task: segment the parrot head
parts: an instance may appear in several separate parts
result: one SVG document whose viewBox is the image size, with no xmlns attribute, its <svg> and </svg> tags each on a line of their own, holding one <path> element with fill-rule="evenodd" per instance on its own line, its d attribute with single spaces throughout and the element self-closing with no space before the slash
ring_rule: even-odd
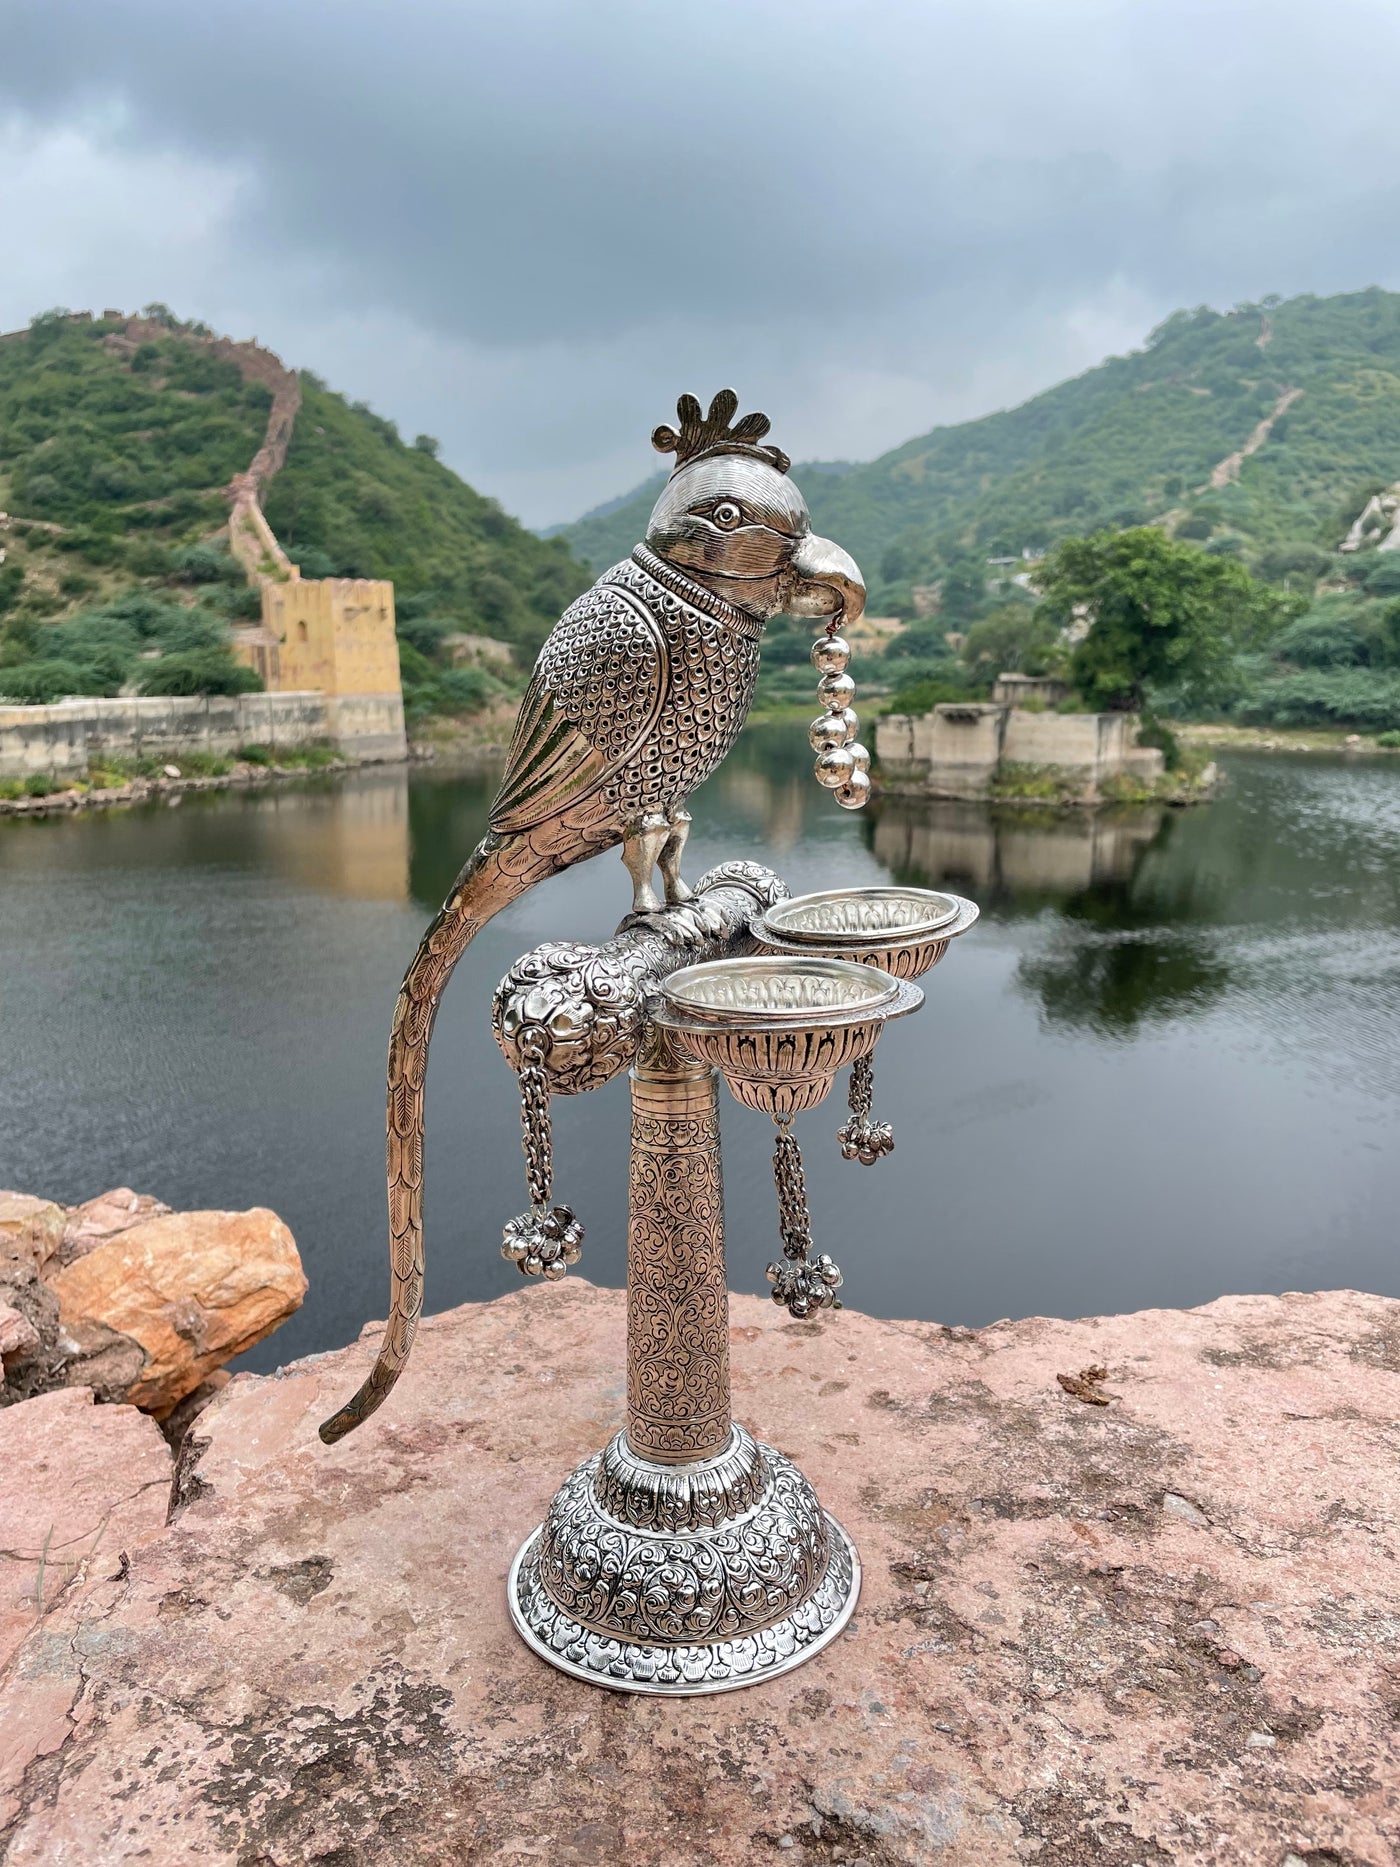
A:
<svg viewBox="0 0 1400 1867">
<path fill-rule="evenodd" d="M 760 444 L 770 425 L 765 415 L 753 414 L 730 426 L 739 402 L 731 390 L 716 395 L 706 416 L 694 396 L 682 396 L 677 405 L 679 430 L 663 425 L 651 437 L 659 451 L 676 453 L 677 463 L 647 523 L 646 545 L 655 554 L 732 603 L 765 621 L 777 613 L 814 617 L 841 616 L 848 625 L 862 614 L 866 590 L 857 565 L 844 550 L 813 532 L 805 500 L 787 476 L 789 458 L 776 447 Z"/>
</svg>

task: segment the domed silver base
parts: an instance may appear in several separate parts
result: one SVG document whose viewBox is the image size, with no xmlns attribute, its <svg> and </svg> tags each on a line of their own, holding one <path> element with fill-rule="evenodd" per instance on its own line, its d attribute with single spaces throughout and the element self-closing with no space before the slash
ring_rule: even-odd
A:
<svg viewBox="0 0 1400 1867">
<path fill-rule="evenodd" d="M 860 1586 L 860 1563 L 846 1531 L 820 1508 L 810 1485 L 790 1460 L 735 1426 L 728 1447 L 716 1459 L 667 1467 L 636 1458 L 622 1435 L 576 1470 L 557 1494 L 545 1524 L 525 1542 L 512 1565 L 506 1591 L 516 1629 L 539 1656 L 563 1671 L 608 1689 L 675 1696 L 734 1690 L 790 1670 L 818 1652 L 841 1632 L 855 1608 Z"/>
</svg>

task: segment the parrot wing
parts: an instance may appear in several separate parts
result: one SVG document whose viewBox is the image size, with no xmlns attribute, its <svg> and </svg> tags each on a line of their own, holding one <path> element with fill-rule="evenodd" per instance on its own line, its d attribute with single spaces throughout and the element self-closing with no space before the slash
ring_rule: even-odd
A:
<svg viewBox="0 0 1400 1867">
<path fill-rule="evenodd" d="M 496 832 L 524 830 L 554 816 L 598 789 L 641 749 L 655 725 L 669 685 L 669 651 L 660 625 L 640 600 L 619 586 L 599 583 L 575 601 L 554 628 L 541 651 L 518 715 L 501 785 L 489 817 Z"/>
</svg>

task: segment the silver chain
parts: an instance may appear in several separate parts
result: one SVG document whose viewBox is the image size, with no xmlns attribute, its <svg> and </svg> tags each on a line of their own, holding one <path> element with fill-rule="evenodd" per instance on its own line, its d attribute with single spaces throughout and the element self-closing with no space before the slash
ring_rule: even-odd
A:
<svg viewBox="0 0 1400 1867">
<path fill-rule="evenodd" d="M 521 1099 L 522 1143 L 527 1165 L 527 1185 L 531 1204 L 537 1211 L 547 1206 L 552 1195 L 552 1149 L 548 1081 L 544 1070 L 538 1063 L 527 1063 L 519 1072 Z"/>
<path fill-rule="evenodd" d="M 523 1149 L 526 1157 L 528 1191 L 532 1210 L 509 1221 L 503 1232 L 502 1255 L 526 1276 L 541 1276 L 551 1280 L 561 1277 L 580 1257 L 585 1229 L 567 1206 L 549 1207 L 552 1194 L 552 1154 L 548 1078 L 536 1052 L 528 1052 L 519 1073 Z"/>
<path fill-rule="evenodd" d="M 780 1124 L 774 1155 L 774 1176 L 778 1194 L 780 1225 L 784 1254 L 790 1261 L 805 1262 L 811 1247 L 811 1221 L 806 1194 L 804 1169 L 800 1149 L 789 1123 Z"/>
<path fill-rule="evenodd" d="M 827 1253 L 812 1257 L 811 1218 L 807 1200 L 804 1169 L 799 1145 L 791 1130 L 791 1117 L 777 1119 L 778 1134 L 774 1155 L 774 1176 L 778 1194 L 780 1228 L 786 1264 L 771 1263 L 767 1270 L 774 1301 L 785 1306 L 795 1318 L 805 1318 L 816 1308 L 839 1306 L 835 1294 L 843 1281 L 839 1269 Z"/>
<path fill-rule="evenodd" d="M 873 1068 L 873 1053 L 867 1052 L 852 1064 L 848 1100 L 851 1117 L 836 1133 L 843 1157 L 870 1166 L 892 1151 L 895 1144 L 891 1124 L 872 1120 L 874 1079 Z"/>
</svg>

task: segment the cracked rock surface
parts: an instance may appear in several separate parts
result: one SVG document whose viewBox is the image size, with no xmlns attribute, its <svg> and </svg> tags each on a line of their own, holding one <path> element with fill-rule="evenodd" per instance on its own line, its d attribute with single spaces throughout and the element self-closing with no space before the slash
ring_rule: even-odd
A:
<svg viewBox="0 0 1400 1867">
<path fill-rule="evenodd" d="M 1400 1303 L 1355 1293 L 1225 1298 L 1202 1309 L 1070 1322 L 1034 1319 L 973 1331 L 840 1314 L 792 1324 L 756 1297 L 732 1300 L 735 1414 L 799 1461 L 861 1547 L 866 1584 L 852 1628 L 806 1667 L 736 1694 L 677 1701 L 611 1696 L 544 1667 L 511 1632 L 502 1591 L 509 1561 L 567 1471 L 616 1429 L 623 1404 L 624 1297 L 574 1280 L 430 1319 L 392 1401 L 358 1433 L 328 1450 L 315 1430 L 366 1371 L 376 1336 L 268 1377 L 237 1375 L 195 1423 L 173 1491 L 170 1452 L 151 1420 L 70 1389 L 0 1413 L 4 1503 L 3 1610 L 10 1641 L 0 1709 L 0 1861 L 7 1867 L 191 1866 L 445 1867 L 498 1860 L 684 1867 L 775 1861 L 897 1867 L 1169 1867 L 1390 1867 L 1400 1822 Z M 1059 1375 L 1107 1397 L 1087 1403 Z"/>
</svg>

